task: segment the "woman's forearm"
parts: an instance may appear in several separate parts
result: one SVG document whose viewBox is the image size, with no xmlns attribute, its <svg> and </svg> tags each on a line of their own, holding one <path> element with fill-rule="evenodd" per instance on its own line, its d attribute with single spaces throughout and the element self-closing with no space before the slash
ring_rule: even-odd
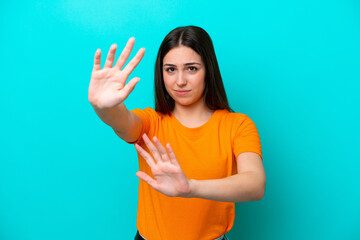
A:
<svg viewBox="0 0 360 240">
<path fill-rule="evenodd" d="M 243 202 L 260 200 L 263 196 L 265 191 L 265 182 L 264 178 L 257 173 L 245 172 L 247 173 L 243 173 L 232 175 L 232 176 L 220 179 L 202 180 L 190 179 L 191 192 L 188 197 L 193 198 L 202 198 L 212 200 L 228 202 Z"/>
<path fill-rule="evenodd" d="M 97 107 L 93 105 L 93 107 L 96 113 L 103 122 L 108 125 L 111 126 L 117 135 L 124 140 L 129 142 L 134 141 L 138 138 L 141 132 L 142 124 L 141 119 L 133 113 L 127 109 L 123 102 L 115 107 L 107 109 L 102 109 Z"/>
<path fill-rule="evenodd" d="M 102 108 L 98 108 L 97 106 L 93 105 L 92 105 L 96 113 L 102 121 L 106 124 L 110 126 L 115 130 L 120 131 L 124 130 L 129 123 L 129 112 L 123 102 L 120 104 L 112 108 L 106 108 L 108 109 Z"/>
</svg>

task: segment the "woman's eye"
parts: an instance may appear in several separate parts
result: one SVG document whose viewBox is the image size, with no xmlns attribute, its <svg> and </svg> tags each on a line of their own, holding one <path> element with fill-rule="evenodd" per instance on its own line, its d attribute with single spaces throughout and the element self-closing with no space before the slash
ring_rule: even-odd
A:
<svg viewBox="0 0 360 240">
<path fill-rule="evenodd" d="M 192 66 L 188 68 L 190 71 L 196 71 L 198 69 L 196 67 L 192 67 Z"/>
<path fill-rule="evenodd" d="M 167 68 L 166 71 L 169 72 L 173 72 L 175 69 L 171 67 L 172 68 Z"/>
</svg>

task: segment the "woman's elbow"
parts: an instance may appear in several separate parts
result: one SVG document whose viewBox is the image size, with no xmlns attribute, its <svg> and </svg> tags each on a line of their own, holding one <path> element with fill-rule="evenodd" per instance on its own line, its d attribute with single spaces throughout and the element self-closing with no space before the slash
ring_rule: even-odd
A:
<svg viewBox="0 0 360 240">
<path fill-rule="evenodd" d="M 261 186 L 257 192 L 256 199 L 256 200 L 260 200 L 264 197 L 265 193 L 266 183 L 266 179 L 264 179 L 261 184 Z"/>
</svg>

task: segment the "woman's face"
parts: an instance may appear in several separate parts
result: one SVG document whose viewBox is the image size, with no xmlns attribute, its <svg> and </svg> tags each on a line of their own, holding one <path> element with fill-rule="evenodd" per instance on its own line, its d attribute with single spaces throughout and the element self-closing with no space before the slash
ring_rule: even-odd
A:
<svg viewBox="0 0 360 240">
<path fill-rule="evenodd" d="M 199 100 L 202 100 L 202 96 L 205 86 L 205 67 L 200 55 L 193 50 L 189 47 L 184 46 L 180 46 L 172 49 L 166 54 L 163 60 L 163 74 L 164 82 L 166 89 L 169 94 L 175 101 L 175 105 L 178 104 L 185 106 L 189 106 L 199 102 Z"/>
</svg>

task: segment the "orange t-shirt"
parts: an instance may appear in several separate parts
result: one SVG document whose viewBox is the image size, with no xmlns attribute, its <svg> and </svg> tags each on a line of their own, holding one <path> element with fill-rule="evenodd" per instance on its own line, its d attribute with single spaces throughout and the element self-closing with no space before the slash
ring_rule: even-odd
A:
<svg viewBox="0 0 360 240">
<path fill-rule="evenodd" d="M 153 109 L 149 107 L 144 109 L 135 109 L 131 111 L 142 119 L 143 125 L 142 132 L 139 139 L 131 144 L 137 143 L 150 153 L 142 139 L 143 132 L 147 134 L 150 139 L 155 135 L 164 146 L 169 142 L 185 175 L 189 179 L 195 179 L 199 180 L 224 178 L 237 173 L 236 158 L 242 152 L 256 152 L 262 157 L 260 138 L 255 124 L 247 115 L 240 113 L 232 113 L 226 110 L 216 110 L 208 121 L 200 127 L 190 128 L 184 126 L 173 115 L 169 116 L 158 113 Z M 228 232 L 232 228 L 235 216 L 235 203 L 196 198 L 169 197 L 155 190 L 145 182 L 140 179 L 139 186 L 137 221 L 137 228 L 140 234 L 147 240 L 213 240 Z M 142 156 L 138 154 L 139 164 L 139 170 L 144 172 L 154 179 L 151 170 Z"/>
</svg>

